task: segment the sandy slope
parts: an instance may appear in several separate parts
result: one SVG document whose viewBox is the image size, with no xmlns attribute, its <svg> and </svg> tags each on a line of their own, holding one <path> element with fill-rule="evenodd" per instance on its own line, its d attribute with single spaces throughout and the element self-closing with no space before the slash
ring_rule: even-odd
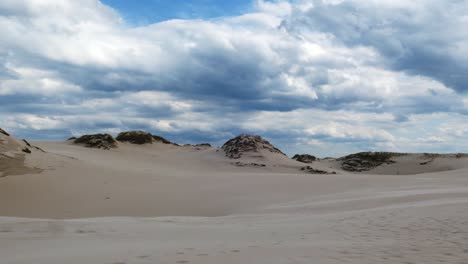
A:
<svg viewBox="0 0 468 264">
<path fill-rule="evenodd" d="M 12 175 L 0 179 L 0 264 L 33 263 L 129 263 L 444 263 L 468 263 L 468 163 L 466 159 L 438 159 L 428 166 L 416 165 L 410 160 L 399 160 L 400 170 L 417 173 L 429 172 L 415 175 L 391 175 L 351 174 L 335 169 L 337 175 L 314 175 L 303 173 L 298 169 L 304 165 L 280 156 L 263 153 L 265 158 L 249 158 L 240 161 L 244 164 L 257 163 L 267 167 L 238 167 L 214 149 L 200 149 L 159 144 L 140 146 L 124 144 L 110 151 L 91 149 L 66 143 L 36 142 L 35 144 L 49 151 L 46 156 L 29 156 L 27 161 L 44 170 L 41 174 Z M 322 161 L 313 164 L 314 168 L 329 169 L 337 166 L 335 161 Z M 44 220 L 13 217 L 32 217 L 58 220 Z M 379 169 L 392 173 L 394 167 Z"/>
<path fill-rule="evenodd" d="M 17 139 L 12 136 L 8 136 L 1 128 L 0 131 L 5 133 L 0 133 L 0 177 L 3 177 L 11 175 L 18 175 L 38 173 L 42 172 L 43 170 L 37 167 L 37 163 L 47 155 L 40 149 L 34 146 L 30 145 L 30 143 L 26 141 Z"/>
<path fill-rule="evenodd" d="M 404 156 L 398 157 L 394 157 L 393 159 L 396 163 L 387 165 L 383 165 L 376 168 L 368 172 L 372 174 L 395 174 L 406 175 L 426 173 L 435 172 L 443 172 L 447 171 L 452 170 L 462 169 L 467 167 L 468 160 L 466 157 L 462 158 L 457 158 L 455 154 L 449 155 L 440 155 L 440 157 L 429 157 L 423 154 L 409 154 Z"/>
<path fill-rule="evenodd" d="M 191 147 L 180 147 L 158 143 L 141 146 L 121 143 L 118 149 L 107 150 L 91 149 L 67 143 L 35 143 L 50 152 L 41 165 L 45 170 L 42 174 L 32 175 L 20 175 L 1 179 L 0 190 L 0 212 L 4 216 L 63 218 L 110 216 L 220 216 L 234 213 L 247 212 L 271 203 L 298 199 L 312 192 L 314 187 L 310 185 L 312 178 L 308 175 L 300 172 L 299 168 L 304 165 L 285 157 L 266 153 L 268 159 L 241 159 L 242 163 L 249 164 L 253 161 L 268 165 L 264 168 L 248 167 L 238 167 L 230 164 L 239 161 L 226 159 L 223 153 L 210 148 L 198 150 Z M 352 185 L 352 180 L 343 179 L 343 183 L 332 186 L 318 187 L 315 192 L 340 191 L 348 188 L 347 181 Z M 10 200 L 15 200 L 14 206 Z"/>
</svg>

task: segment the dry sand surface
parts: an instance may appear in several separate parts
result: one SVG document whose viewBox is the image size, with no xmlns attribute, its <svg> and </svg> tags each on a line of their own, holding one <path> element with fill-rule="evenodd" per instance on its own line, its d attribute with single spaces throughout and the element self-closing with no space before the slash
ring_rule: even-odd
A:
<svg viewBox="0 0 468 264">
<path fill-rule="evenodd" d="M 0 264 L 40 263 L 44 264 L 203 263 L 418 263 L 468 264 L 468 159 L 451 157 L 436 158 L 427 164 L 421 165 L 424 161 L 419 155 L 399 156 L 396 163 L 382 166 L 369 172 L 357 174 L 341 171 L 335 160 L 315 161 L 311 166 L 317 169 L 334 171 L 338 174 L 319 175 L 309 174 L 299 169 L 306 165 L 274 153 L 261 153 L 263 157 L 250 156 L 239 160 L 227 159 L 222 151 L 212 148 L 181 147 L 157 143 L 146 145 L 135 145 L 120 143 L 118 148 L 109 150 L 91 149 L 65 142 L 32 142 L 48 152 L 33 151 L 30 155 L 18 152 L 22 142 L 7 142 L 16 164 L 7 163 L 6 158 L 0 161 L 14 173 L 0 179 Z M 14 167 L 23 168 L 15 172 Z"/>
</svg>

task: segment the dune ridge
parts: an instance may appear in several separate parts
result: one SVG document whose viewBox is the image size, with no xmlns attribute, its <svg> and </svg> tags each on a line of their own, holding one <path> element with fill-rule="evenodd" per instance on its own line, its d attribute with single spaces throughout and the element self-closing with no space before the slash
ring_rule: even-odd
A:
<svg viewBox="0 0 468 264">
<path fill-rule="evenodd" d="M 318 159 L 310 155 L 295 156 L 307 158 L 308 165 L 288 157 L 280 150 L 259 136 L 241 135 L 229 140 L 219 149 L 204 144 L 182 146 L 155 139 L 152 134 L 141 131 L 122 132 L 116 139 L 107 134 L 87 135 L 63 142 L 33 142 L 40 148 L 2 133 L 0 167 L 4 178 L 0 183 L 0 214 L 6 216 L 61 218 L 73 218 L 103 216 L 219 216 L 245 212 L 285 199 L 290 200 L 310 194 L 310 185 L 322 175 L 333 181 L 353 182 L 353 175 L 409 175 L 467 169 L 467 155 L 455 155 L 376 153 L 360 153 L 337 159 Z M 366 169 L 346 169 L 353 164 Z M 14 205 L 8 202 L 13 197 L 20 198 Z M 286 179 L 290 187 L 283 188 L 281 182 Z M 219 193 L 224 193 L 224 198 L 218 199 Z M 377 182 L 380 178 L 367 176 Z M 179 192 L 184 193 L 184 199 L 178 196 Z M 33 153 L 24 153 L 26 148 Z M 41 188 L 32 189 L 35 184 Z M 237 196 L 246 196 L 239 200 Z M 41 201 L 41 208 L 36 207 Z"/>
</svg>

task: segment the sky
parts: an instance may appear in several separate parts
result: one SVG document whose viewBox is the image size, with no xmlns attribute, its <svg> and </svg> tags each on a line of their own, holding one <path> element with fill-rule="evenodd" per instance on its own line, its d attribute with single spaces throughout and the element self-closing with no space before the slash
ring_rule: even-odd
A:
<svg viewBox="0 0 468 264">
<path fill-rule="evenodd" d="M 235 1 L 202 0 L 188 1 L 145 0 L 135 1 L 113 0 L 1 0 L 0 5 L 0 126 L 18 137 L 33 140 L 63 140 L 71 136 L 95 133 L 117 133 L 128 130 L 145 130 L 179 143 L 195 143 L 208 142 L 218 147 L 228 139 L 242 133 L 260 134 L 288 154 L 307 153 L 319 156 L 339 156 L 360 151 L 434 152 L 468 152 L 468 18 L 468 0 L 310 0 L 280 1 L 249 0 Z"/>
<path fill-rule="evenodd" d="M 121 0 L 103 0 L 102 3 L 114 8 L 127 23 L 134 26 L 140 26 L 172 19 L 210 19 L 225 16 L 238 16 L 251 11 L 255 11 L 252 0 L 238 0 L 234 1 L 212 0 L 195 0 L 191 1 L 183 0 L 141 0 L 137 1 Z"/>
</svg>

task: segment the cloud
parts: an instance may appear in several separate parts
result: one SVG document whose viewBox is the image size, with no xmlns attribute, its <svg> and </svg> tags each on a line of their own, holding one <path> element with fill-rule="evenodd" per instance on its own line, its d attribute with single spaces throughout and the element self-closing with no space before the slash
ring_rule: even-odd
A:
<svg viewBox="0 0 468 264">
<path fill-rule="evenodd" d="M 446 115 L 454 128 L 460 127 L 468 112 L 468 99 L 466 95 L 468 52 L 464 44 L 468 38 L 462 29 L 468 23 L 463 13 L 468 9 L 464 1 L 348 1 L 255 1 L 252 12 L 238 16 L 213 19 L 171 20 L 140 26 L 129 26 L 116 11 L 96 0 L 74 1 L 21 0 L 0 2 L 0 104 L 0 123 L 20 135 L 36 138 L 61 139 L 72 134 L 106 131 L 114 133 L 128 129 L 145 129 L 186 142 L 201 140 L 219 144 L 229 137 L 242 132 L 261 133 L 291 152 L 301 149 L 297 144 L 320 146 L 319 152 L 325 155 L 330 146 L 342 145 L 332 152 L 338 154 L 354 150 L 374 148 L 405 149 L 408 145 L 418 149 L 437 141 L 425 141 L 418 138 L 444 138 L 434 132 L 429 116 L 441 114 Z M 448 145 L 466 138 L 467 134 L 453 133 L 445 142 L 445 151 L 456 149 Z M 457 34 L 444 28 L 453 28 Z M 420 143 L 408 144 L 411 140 Z"/>
<path fill-rule="evenodd" d="M 332 140 L 349 141 L 347 142 L 360 141 L 366 141 L 381 142 L 392 141 L 395 139 L 391 134 L 384 130 L 369 127 L 355 126 L 346 124 L 342 124 L 331 122 L 305 129 L 305 132 L 312 136 L 312 138 Z"/>
<path fill-rule="evenodd" d="M 74 94 L 77 93 L 82 92 L 82 88 L 66 81 L 57 78 L 53 72 L 45 70 L 41 70 L 34 68 L 16 68 L 7 64 L 4 66 L 6 71 L 10 73 L 11 78 L 7 78 L 0 83 L 0 96 L 15 95 L 30 95 L 34 96 L 41 95 L 48 96 L 60 93 Z"/>
<path fill-rule="evenodd" d="M 468 1 L 442 1 L 432 0 L 400 1 L 374 1 L 362 0 L 332 1 L 318 0 L 313 2 L 312 7 L 305 10 L 301 8 L 294 9 L 290 19 L 284 22 L 283 26 L 290 31 L 300 35 L 315 32 L 326 32 L 347 46 L 365 46 L 374 48 L 383 56 L 385 63 L 394 70 L 407 72 L 416 75 L 423 75 L 435 79 L 460 92 L 468 91 L 468 78 L 465 73 L 468 69 L 468 51 L 465 44 L 468 39 L 468 35 L 463 29 L 468 26 L 468 21 L 465 15 L 468 10 Z"/>
</svg>

